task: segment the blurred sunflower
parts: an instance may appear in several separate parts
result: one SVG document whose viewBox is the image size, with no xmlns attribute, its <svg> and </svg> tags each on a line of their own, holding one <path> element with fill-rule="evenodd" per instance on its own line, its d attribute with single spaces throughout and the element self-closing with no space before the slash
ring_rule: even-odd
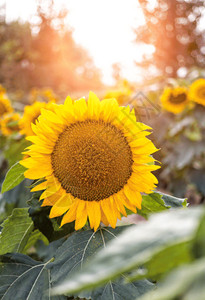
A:
<svg viewBox="0 0 205 300">
<path fill-rule="evenodd" d="M 44 89 L 39 89 L 33 88 L 30 93 L 30 103 L 39 102 L 54 102 L 54 103 L 59 101 L 59 100 L 51 89 L 48 88 Z"/>
<path fill-rule="evenodd" d="M 20 115 L 17 113 L 11 113 L 9 114 L 4 114 L 1 120 L 0 121 L 0 127 L 3 135 L 8 136 L 15 132 L 17 132 L 19 131 L 19 127 L 18 123 L 20 119 Z"/>
<path fill-rule="evenodd" d="M 43 108 L 52 109 L 53 105 L 52 103 L 36 102 L 35 103 L 31 105 L 25 106 L 23 116 L 19 122 L 20 129 L 20 133 L 23 135 L 29 136 L 34 134 L 31 124 L 35 122 L 41 113 L 41 109 Z"/>
<path fill-rule="evenodd" d="M 128 108 L 120 107 L 115 99 L 105 99 L 100 102 L 96 95 L 90 92 L 88 102 L 83 98 L 73 103 L 68 97 L 63 105 L 56 105 L 54 113 L 43 108 L 36 124 L 31 126 L 36 135 L 26 138 L 34 144 L 27 148 L 27 153 L 30 157 L 20 163 L 28 169 L 25 173 L 25 177 L 32 179 L 44 179 L 46 180 L 35 187 L 31 191 L 45 190 L 39 199 L 44 199 L 42 206 L 52 206 L 50 213 L 50 218 L 64 215 L 60 226 L 75 220 L 75 229 L 78 230 L 84 226 L 88 218 L 90 223 L 90 227 L 97 231 L 101 221 L 106 225 L 110 225 L 115 228 L 117 220 L 121 218 L 121 214 L 126 216 L 125 207 L 136 213 L 136 207 L 141 210 L 141 192 L 150 193 L 158 182 L 156 177 L 150 172 L 160 168 L 154 164 L 154 160 L 150 155 L 158 150 L 146 136 L 150 134 L 146 130 L 151 128 L 141 123 L 137 122 L 134 113 Z"/>
<path fill-rule="evenodd" d="M 5 114 L 9 113 L 13 111 L 13 109 L 9 100 L 10 99 L 8 99 L 3 95 L 5 94 L 0 94 L 0 118 Z"/>
<path fill-rule="evenodd" d="M 193 82 L 190 87 L 189 96 L 192 101 L 196 102 L 205 106 L 205 79 L 201 78 Z"/>
<path fill-rule="evenodd" d="M 160 99 L 162 104 L 162 107 L 166 110 L 176 114 L 182 112 L 190 101 L 190 99 L 188 95 L 188 91 L 187 88 L 183 87 L 178 87 L 172 88 L 168 87 L 167 89 L 166 87 Z"/>
<path fill-rule="evenodd" d="M 131 86 L 127 80 L 123 80 L 122 82 L 119 82 L 118 86 L 115 90 L 114 88 L 110 90 L 107 91 L 104 97 L 105 99 L 114 98 L 118 101 L 119 105 L 127 105 L 130 101 L 130 97 L 132 94 L 134 90 L 132 86 Z"/>
<path fill-rule="evenodd" d="M 6 90 L 0 83 L 0 94 L 2 95 L 3 93 L 3 96 L 6 92 Z"/>
</svg>

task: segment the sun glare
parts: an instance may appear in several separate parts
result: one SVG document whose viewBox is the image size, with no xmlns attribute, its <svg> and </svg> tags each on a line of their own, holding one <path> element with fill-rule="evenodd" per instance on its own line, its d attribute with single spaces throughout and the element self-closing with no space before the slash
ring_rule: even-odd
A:
<svg viewBox="0 0 205 300">
<path fill-rule="evenodd" d="M 118 63 L 121 68 L 123 76 L 130 80 L 136 81 L 137 72 L 134 62 L 142 59 L 142 56 L 146 49 L 138 46 L 134 43 L 135 37 L 134 30 L 140 25 L 144 24 L 144 17 L 138 1 L 134 0 L 127 1 L 125 0 L 86 0 L 73 0 L 69 1 L 61 0 L 55 1 L 56 9 L 63 7 L 67 8 L 69 13 L 65 23 L 73 29 L 73 35 L 76 42 L 86 48 L 93 59 L 97 67 L 101 69 L 103 81 L 107 84 L 113 84 L 112 71 L 112 65 Z M 7 21 L 18 19 L 24 21 L 28 20 L 35 21 L 34 16 L 36 8 L 36 1 L 19 0 L 17 3 L 11 0 L 6 0 L 6 15 Z"/>
</svg>

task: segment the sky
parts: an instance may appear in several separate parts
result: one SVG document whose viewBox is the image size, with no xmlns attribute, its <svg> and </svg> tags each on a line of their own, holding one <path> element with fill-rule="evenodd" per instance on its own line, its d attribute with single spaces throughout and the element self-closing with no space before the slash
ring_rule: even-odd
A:
<svg viewBox="0 0 205 300">
<path fill-rule="evenodd" d="M 69 13 L 66 21 L 73 30 L 73 36 L 76 42 L 85 48 L 93 59 L 96 66 L 101 70 L 103 82 L 107 84 L 115 84 L 112 75 L 112 64 L 119 63 L 122 70 L 122 76 L 132 81 L 138 81 L 140 77 L 139 72 L 135 66 L 135 61 L 141 61 L 144 51 L 152 51 L 152 49 L 147 49 L 134 43 L 135 37 L 134 30 L 140 25 L 144 24 L 144 19 L 142 11 L 137 0 L 55 0 L 56 9 L 59 9 L 62 5 L 68 9 Z M 18 19 L 25 21 L 29 20 L 33 22 L 37 4 L 35 0 L 0 0 L 1 3 L 6 2 L 6 17 L 7 21 Z"/>
</svg>

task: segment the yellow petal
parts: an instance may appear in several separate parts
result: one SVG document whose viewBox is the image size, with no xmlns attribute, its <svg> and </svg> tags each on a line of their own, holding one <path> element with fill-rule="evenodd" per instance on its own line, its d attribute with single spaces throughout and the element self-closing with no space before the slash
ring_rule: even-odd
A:
<svg viewBox="0 0 205 300">
<path fill-rule="evenodd" d="M 78 204 L 80 200 L 75 199 L 75 201 L 71 206 L 69 210 L 64 216 L 61 222 L 61 226 L 62 226 L 67 223 L 69 223 L 75 220 L 76 218 L 76 213 L 78 205 Z"/>
<path fill-rule="evenodd" d="M 69 195 L 70 194 L 65 194 L 63 195 L 62 195 L 54 205 L 51 210 L 50 213 L 49 217 L 52 218 L 59 216 L 60 216 L 66 212 L 70 207 L 72 203 L 72 201 Z"/>
<path fill-rule="evenodd" d="M 99 118 L 100 108 L 100 101 L 98 97 L 92 92 L 89 93 L 88 104 L 88 118 L 97 118 L 97 119 Z"/>
</svg>

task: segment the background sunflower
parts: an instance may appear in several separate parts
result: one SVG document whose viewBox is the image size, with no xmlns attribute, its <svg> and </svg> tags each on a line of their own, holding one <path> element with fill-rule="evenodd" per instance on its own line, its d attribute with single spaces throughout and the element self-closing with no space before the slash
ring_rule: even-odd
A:
<svg viewBox="0 0 205 300">
<path fill-rule="evenodd" d="M 20 119 L 20 115 L 17 113 L 12 113 L 10 114 L 5 114 L 0 121 L 0 127 L 3 135 L 8 136 L 13 133 L 19 131 L 19 127 L 18 123 Z"/>
<path fill-rule="evenodd" d="M 20 133 L 23 135 L 29 136 L 34 134 L 32 128 L 32 123 L 36 123 L 35 122 L 41 113 L 41 109 L 43 108 L 52 109 L 52 107 L 53 103 L 49 103 L 41 102 L 36 101 L 34 104 L 25 106 L 23 116 L 19 122 L 20 129 Z"/>
<path fill-rule="evenodd" d="M 13 111 L 13 109 L 9 100 L 10 99 L 7 99 L 3 93 L 0 93 L 0 118 L 4 115 Z"/>
<path fill-rule="evenodd" d="M 167 87 L 169 88 L 165 88 L 163 94 L 162 94 L 160 99 L 162 104 L 162 107 L 166 110 L 176 114 L 181 112 L 186 108 L 188 103 L 190 102 L 187 88 L 183 87 Z"/>
<path fill-rule="evenodd" d="M 204 106 L 205 106 L 205 81 L 204 77 L 193 82 L 190 86 L 189 96 L 191 100 L 200 104 Z"/>
</svg>

